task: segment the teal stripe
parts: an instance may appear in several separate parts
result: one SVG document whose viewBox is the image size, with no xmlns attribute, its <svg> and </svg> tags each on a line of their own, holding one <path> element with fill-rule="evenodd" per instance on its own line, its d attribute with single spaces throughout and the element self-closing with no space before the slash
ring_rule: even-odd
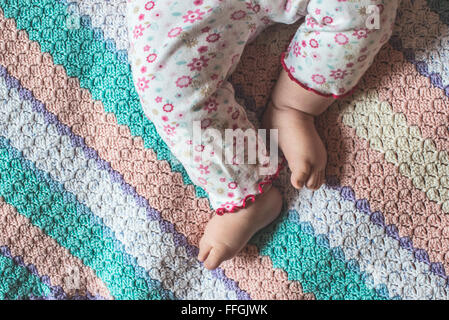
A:
<svg viewBox="0 0 449 320">
<path fill-rule="evenodd" d="M 388 292 L 384 292 L 383 288 L 376 289 L 367 287 L 365 279 L 367 275 L 358 270 L 358 265 L 353 261 L 346 262 L 340 248 L 330 249 L 328 243 L 319 237 L 314 236 L 314 231 L 310 224 L 295 222 L 294 214 L 285 214 L 274 223 L 260 232 L 250 241 L 260 249 L 260 254 L 269 256 L 275 268 L 281 268 L 287 272 L 289 280 L 299 281 L 305 293 L 314 293 L 317 299 L 374 300 L 388 299 Z"/>
<path fill-rule="evenodd" d="M 152 122 L 143 113 L 138 95 L 134 87 L 130 65 L 124 62 L 123 53 L 118 53 L 104 43 L 101 30 L 93 30 L 88 27 L 86 20 L 82 20 L 81 27 L 77 29 L 67 29 L 68 16 L 66 4 L 59 1 L 49 0 L 0 0 L 0 5 L 3 9 L 5 17 L 16 19 L 17 29 L 22 29 L 27 31 L 31 40 L 39 42 L 42 51 L 52 54 L 55 64 L 60 64 L 64 66 L 69 76 L 79 78 L 81 87 L 89 89 L 94 99 L 102 101 L 107 112 L 115 113 L 118 123 L 129 127 L 132 135 L 142 137 L 146 148 L 150 148 L 155 151 L 159 160 L 165 160 L 169 162 L 173 171 L 181 172 L 185 184 L 193 184 L 184 168 L 171 153 L 165 143 L 158 134 Z M 198 196 L 203 197 L 207 196 L 204 190 L 199 187 L 195 187 Z"/>
<path fill-rule="evenodd" d="M 117 299 L 172 299 L 174 295 L 162 289 L 159 282 L 149 278 L 147 272 L 136 263 L 135 259 L 126 253 L 122 243 L 115 239 L 111 230 L 103 225 L 98 217 L 94 216 L 88 208 L 76 200 L 76 196 L 64 190 L 63 186 L 49 178 L 49 175 L 35 168 L 32 163 L 22 158 L 19 152 L 10 146 L 4 137 L 0 137 L 0 195 L 4 197 L 5 201 L 15 207 L 19 213 L 29 218 L 31 223 L 53 238 L 62 246 L 68 249 L 71 254 L 82 260 L 84 264 L 92 268 L 108 287 L 112 295 Z"/>
<path fill-rule="evenodd" d="M 11 300 L 15 300 L 28 299 L 32 297 L 48 297 L 51 293 L 51 289 L 36 276 L 30 272 L 24 267 L 16 264 L 13 260 L 0 254 L 0 300 L 10 299 Z"/>
</svg>

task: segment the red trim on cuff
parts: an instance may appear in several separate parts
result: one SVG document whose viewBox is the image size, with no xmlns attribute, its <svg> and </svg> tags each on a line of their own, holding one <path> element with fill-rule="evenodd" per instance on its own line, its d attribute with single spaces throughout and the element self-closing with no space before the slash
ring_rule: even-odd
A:
<svg viewBox="0 0 449 320">
<path fill-rule="evenodd" d="M 256 199 L 256 195 L 247 195 L 242 201 L 242 204 L 238 206 L 234 206 L 229 210 L 228 210 L 224 208 L 219 208 L 215 211 L 217 215 L 223 215 L 227 213 L 234 213 L 239 210 L 242 209 L 246 208 L 250 201 L 254 203 Z M 258 189 L 259 193 L 257 195 L 261 195 L 265 192 L 263 188 L 264 185 L 271 184 L 279 175 L 281 170 L 284 168 L 286 161 L 284 158 L 283 161 L 279 165 L 277 170 L 275 174 L 265 179 L 258 184 Z"/>
<path fill-rule="evenodd" d="M 284 69 L 287 73 L 292 81 L 293 81 L 299 85 L 304 89 L 312 92 L 320 96 L 328 98 L 333 97 L 331 98 L 337 99 L 345 97 L 350 95 L 354 92 L 357 87 L 358 86 L 356 86 L 347 92 L 341 95 L 329 94 L 325 94 L 316 90 L 316 89 L 311 88 L 305 84 L 296 79 L 290 71 L 285 62 L 285 56 L 285 52 L 281 54 L 281 63 Z"/>
</svg>

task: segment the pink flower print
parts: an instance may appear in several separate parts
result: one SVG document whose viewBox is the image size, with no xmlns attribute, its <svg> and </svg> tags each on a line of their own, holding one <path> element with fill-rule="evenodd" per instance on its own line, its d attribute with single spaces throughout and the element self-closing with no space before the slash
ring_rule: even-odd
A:
<svg viewBox="0 0 449 320">
<path fill-rule="evenodd" d="M 196 71 L 194 70 L 201 71 L 203 67 L 204 68 L 208 66 L 207 62 L 210 60 L 205 57 L 206 56 L 202 56 L 198 59 L 199 58 L 193 58 L 192 62 L 189 64 L 187 65 L 190 67 L 190 71 Z"/>
<path fill-rule="evenodd" d="M 198 180 L 200 183 L 200 184 L 205 185 L 207 185 L 207 180 L 201 177 L 199 177 Z"/>
<path fill-rule="evenodd" d="M 297 57 L 301 56 L 301 51 L 302 49 L 299 43 L 297 42 L 296 41 L 293 47 L 293 54 Z"/>
<path fill-rule="evenodd" d="M 144 91 L 149 88 L 149 80 L 148 80 L 145 78 L 139 78 L 137 82 L 137 88 L 141 91 L 143 92 Z"/>
<path fill-rule="evenodd" d="M 181 33 L 183 29 L 180 27 L 176 27 L 172 29 L 171 29 L 168 34 L 168 37 L 172 38 L 176 37 Z"/>
<path fill-rule="evenodd" d="M 199 6 L 203 4 L 203 0 L 196 0 L 192 3 L 196 6 Z"/>
<path fill-rule="evenodd" d="M 247 9 L 251 10 L 255 13 L 256 13 L 260 12 L 261 6 L 257 4 L 258 5 L 253 5 L 252 3 L 248 2 L 246 3 Z"/>
<path fill-rule="evenodd" d="M 363 28 L 359 29 L 355 29 L 353 34 L 352 35 L 357 37 L 357 39 L 367 38 L 368 36 L 369 30 L 366 28 Z"/>
<path fill-rule="evenodd" d="M 138 39 L 139 37 L 143 36 L 143 32 L 145 28 L 140 24 L 136 26 L 135 27 L 133 32 L 134 36 L 134 39 Z"/>
<path fill-rule="evenodd" d="M 242 10 L 239 10 L 232 13 L 231 18 L 233 20 L 241 20 L 245 18 L 247 14 L 246 13 L 246 12 Z"/>
<path fill-rule="evenodd" d="M 346 77 L 347 73 L 347 71 L 346 70 L 336 69 L 338 70 L 332 70 L 331 73 L 331 75 L 329 75 L 335 79 L 344 79 Z"/>
<path fill-rule="evenodd" d="M 165 104 L 163 107 L 163 109 L 164 111 L 169 113 L 173 111 L 174 107 L 173 104 Z"/>
<path fill-rule="evenodd" d="M 209 113 L 216 111 L 218 107 L 218 104 L 216 100 L 212 98 L 209 98 L 205 103 L 204 110 L 205 110 Z"/>
<path fill-rule="evenodd" d="M 203 145 L 198 145 L 195 147 L 195 151 L 199 152 L 203 152 L 205 148 L 205 146 Z"/>
<path fill-rule="evenodd" d="M 307 20 L 307 25 L 313 28 L 318 25 L 318 22 L 312 17 L 308 17 Z"/>
<path fill-rule="evenodd" d="M 326 17 L 323 17 L 322 22 L 325 26 L 326 25 L 332 24 L 333 20 L 333 18 L 329 16 L 325 16 Z"/>
<path fill-rule="evenodd" d="M 345 35 L 341 33 L 339 33 L 335 35 L 334 39 L 337 44 L 344 45 L 348 43 L 349 42 L 349 38 Z"/>
<path fill-rule="evenodd" d="M 231 202 L 227 202 L 221 205 L 221 208 L 225 209 L 226 211 L 231 212 L 237 205 L 238 207 L 238 204 L 234 202 L 230 201 Z"/>
<path fill-rule="evenodd" d="M 144 48 L 144 52 L 148 52 L 151 48 L 151 46 L 147 45 L 145 45 Z"/>
<path fill-rule="evenodd" d="M 160 11 L 156 11 L 152 14 L 152 18 L 157 19 L 162 17 L 162 12 Z"/>
<path fill-rule="evenodd" d="M 146 59 L 148 61 L 146 62 L 153 63 L 157 58 L 157 54 L 153 54 L 155 53 L 148 55 Z"/>
<path fill-rule="evenodd" d="M 326 81 L 325 77 L 319 74 L 316 74 L 312 75 L 312 81 L 316 83 L 317 84 L 321 85 L 325 83 Z"/>
<path fill-rule="evenodd" d="M 228 188 L 230 189 L 234 189 L 233 190 L 237 188 L 237 186 L 238 186 L 236 182 L 231 182 L 228 184 Z"/>
<path fill-rule="evenodd" d="M 183 76 L 179 78 L 178 78 L 176 82 L 176 86 L 180 88 L 185 88 L 189 86 L 192 82 L 192 79 L 188 76 Z"/>
<path fill-rule="evenodd" d="M 208 47 L 206 46 L 200 46 L 202 47 L 198 48 L 198 52 L 200 53 L 204 53 L 208 51 Z"/>
<path fill-rule="evenodd" d="M 184 16 L 182 17 L 185 19 L 184 23 L 189 23 L 187 22 L 193 23 L 198 20 L 202 20 L 202 16 L 206 13 L 204 12 L 203 12 L 199 9 L 194 10 L 196 11 L 189 10 L 187 14 Z"/>
<path fill-rule="evenodd" d="M 208 118 L 207 119 L 203 119 L 201 122 L 201 129 L 206 129 L 212 124 L 212 120 Z"/>
<path fill-rule="evenodd" d="M 144 14 L 140 14 L 138 18 L 140 21 L 144 20 L 145 16 Z"/>
<path fill-rule="evenodd" d="M 154 1 L 148 1 L 145 5 L 145 9 L 149 11 L 153 9 L 155 6 L 155 5 Z"/>
<path fill-rule="evenodd" d="M 205 166 L 201 164 L 202 165 L 199 165 L 198 169 L 200 173 L 201 174 L 206 175 L 210 173 L 209 169 L 208 168 L 210 167 L 206 166 Z"/>
<path fill-rule="evenodd" d="M 312 48 L 318 48 L 319 46 L 319 44 L 317 40 L 315 39 L 310 39 L 309 44 Z"/>
<path fill-rule="evenodd" d="M 164 130 L 167 135 L 171 137 L 173 137 L 175 134 L 175 127 L 171 126 L 167 124 L 167 125 L 164 126 Z"/>
<path fill-rule="evenodd" d="M 220 39 L 220 35 L 216 33 L 213 33 L 207 36 L 206 41 L 211 43 L 216 42 Z"/>
<path fill-rule="evenodd" d="M 319 61 L 321 60 L 321 56 L 316 52 L 313 52 L 311 55 L 314 60 Z"/>
<path fill-rule="evenodd" d="M 209 27 L 203 27 L 205 28 L 201 29 L 201 32 L 204 33 L 208 33 L 209 32 L 211 28 Z"/>
<path fill-rule="evenodd" d="M 162 101 L 162 97 L 156 97 L 155 101 L 158 103 L 161 103 Z"/>
</svg>

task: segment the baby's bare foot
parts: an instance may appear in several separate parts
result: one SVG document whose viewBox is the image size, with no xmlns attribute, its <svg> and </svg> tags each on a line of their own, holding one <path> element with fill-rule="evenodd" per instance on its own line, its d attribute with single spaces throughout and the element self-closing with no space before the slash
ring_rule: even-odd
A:
<svg viewBox="0 0 449 320">
<path fill-rule="evenodd" d="M 265 128 L 275 129 L 279 129 L 279 145 L 285 156 L 288 162 L 289 167 L 292 172 L 291 179 L 291 183 L 295 188 L 300 189 L 305 186 L 310 189 L 316 190 L 324 183 L 327 158 L 327 154 L 323 143 L 316 130 L 314 122 L 314 117 L 301 111 L 291 108 L 277 106 L 271 101 L 265 113 L 263 122 Z"/>
<path fill-rule="evenodd" d="M 279 215 L 282 205 L 282 198 L 279 192 L 276 188 L 272 187 L 269 190 L 257 197 L 255 202 L 251 204 L 246 208 L 233 213 L 228 213 L 222 216 L 215 215 L 207 224 L 204 235 L 200 241 L 198 259 L 203 262 L 205 267 L 210 270 L 217 268 L 223 261 L 233 258 L 239 252 L 243 249 L 250 239 L 255 233 L 269 224 Z"/>
</svg>

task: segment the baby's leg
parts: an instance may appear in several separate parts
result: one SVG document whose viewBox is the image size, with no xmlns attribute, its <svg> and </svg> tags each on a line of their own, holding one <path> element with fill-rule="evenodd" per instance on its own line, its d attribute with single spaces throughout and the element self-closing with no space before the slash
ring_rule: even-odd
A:
<svg viewBox="0 0 449 320">
<path fill-rule="evenodd" d="M 288 162 L 291 172 L 292 170 L 291 182 L 294 187 L 299 189 L 305 186 L 310 189 L 316 190 L 323 184 L 325 177 L 325 171 L 327 160 L 327 155 L 324 145 L 315 128 L 314 117 L 325 111 L 329 105 L 333 102 L 333 98 L 325 98 L 304 89 L 291 80 L 284 69 L 279 78 L 272 95 L 272 99 L 265 113 L 263 123 L 265 128 L 273 128 L 279 130 L 279 146 L 282 150 Z"/>
<path fill-rule="evenodd" d="M 260 163 L 228 163 L 215 147 L 222 148 L 223 144 L 215 140 L 208 142 L 203 138 L 201 142 L 196 139 L 196 128 L 200 128 L 203 134 L 214 132 L 225 141 L 225 129 L 256 130 L 248 119 L 243 107 L 236 102 L 233 88 L 226 79 L 238 62 L 244 46 L 261 25 L 260 16 L 252 5 L 241 1 L 229 1 L 205 0 L 200 2 L 184 1 L 159 1 L 129 0 L 128 5 L 128 19 L 131 45 L 130 56 L 134 80 L 145 113 L 154 124 L 159 134 L 186 170 L 193 182 L 208 192 L 211 204 L 218 214 L 233 212 L 223 216 L 217 215 L 212 218 L 201 241 L 199 258 L 209 270 L 215 268 L 224 260 L 231 258 L 243 248 L 254 233 L 272 221 L 279 214 L 281 207 L 281 196 L 277 190 L 269 187 L 270 178 L 259 171 Z"/>
<path fill-rule="evenodd" d="M 366 1 L 366 6 L 360 1 L 343 2 L 336 0 L 319 1 L 311 0 L 308 4 L 306 18 L 293 39 L 282 61 L 284 67 L 273 93 L 271 102 L 264 118 L 265 127 L 279 129 L 279 144 L 285 155 L 292 173 L 291 180 L 293 186 L 299 189 L 305 186 L 311 189 L 318 189 L 324 181 L 324 175 L 327 158 L 325 148 L 314 126 L 314 117 L 325 111 L 334 99 L 349 93 L 372 63 L 377 53 L 390 36 L 393 27 L 399 0 L 378 0 Z"/>
</svg>

